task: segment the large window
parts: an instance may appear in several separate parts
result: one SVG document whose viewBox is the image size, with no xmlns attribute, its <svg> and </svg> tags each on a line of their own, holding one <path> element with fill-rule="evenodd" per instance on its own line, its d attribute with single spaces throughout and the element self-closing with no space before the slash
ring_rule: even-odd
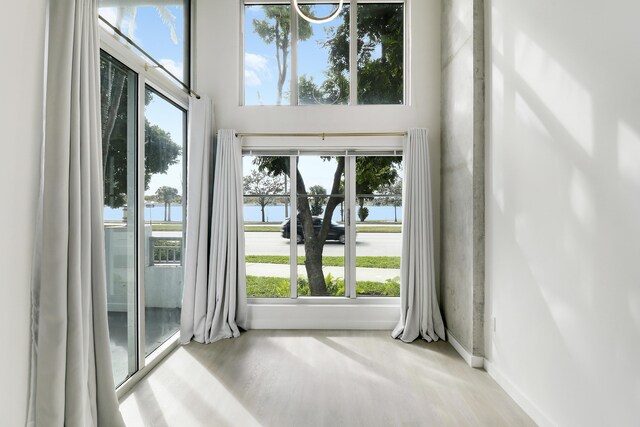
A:
<svg viewBox="0 0 640 427">
<path fill-rule="evenodd" d="M 244 62 L 243 85 L 245 105 L 370 104 L 404 104 L 405 90 L 404 0 L 390 0 L 383 2 L 367 0 L 357 0 L 346 1 L 337 18 L 325 24 L 312 24 L 301 18 L 288 1 L 262 3 L 254 0 L 244 0 Z M 337 7 L 337 3 L 309 4 L 299 3 L 306 13 L 315 16 L 325 16 Z"/>
<path fill-rule="evenodd" d="M 399 296 L 402 213 L 402 158 L 390 155 L 352 156 L 327 155 L 294 155 L 290 156 L 248 155 L 244 157 L 244 206 L 247 273 L 247 296 L 254 298 L 390 296 Z"/>
<path fill-rule="evenodd" d="M 99 0 L 99 14 L 111 24 L 115 26 L 157 60 L 166 68 L 179 79 L 187 83 L 189 82 L 189 28 L 190 0 L 157 1 L 147 0 Z"/>
<path fill-rule="evenodd" d="M 108 315 L 114 379 L 117 386 L 145 365 L 147 356 L 178 331 L 183 287 L 183 246 L 184 166 L 186 110 L 152 87 L 152 82 L 103 51 L 100 64 L 102 144 L 104 183 L 104 218 L 107 277 Z"/>
</svg>

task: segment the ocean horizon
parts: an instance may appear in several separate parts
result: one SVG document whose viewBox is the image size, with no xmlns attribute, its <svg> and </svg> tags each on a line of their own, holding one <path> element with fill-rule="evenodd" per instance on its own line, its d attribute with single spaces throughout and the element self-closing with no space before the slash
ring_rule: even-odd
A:
<svg viewBox="0 0 640 427">
<path fill-rule="evenodd" d="M 394 206 L 367 206 L 369 212 L 368 221 L 394 221 Z M 265 222 L 281 222 L 290 215 L 285 215 L 285 209 L 284 205 L 270 205 L 265 207 Z M 160 205 L 152 208 L 144 207 L 144 221 L 152 221 L 164 222 L 164 206 Z M 261 211 L 260 206 L 251 204 L 244 204 L 244 219 L 248 222 L 261 222 Z M 123 220 L 124 208 L 117 209 L 106 207 L 104 209 L 104 220 L 109 221 Z M 175 222 L 179 222 L 183 220 L 183 209 L 182 205 L 171 205 L 171 220 Z M 334 212 L 332 219 L 337 222 L 343 222 L 343 214 L 338 206 Z M 395 208 L 398 221 L 402 221 L 402 207 Z"/>
</svg>

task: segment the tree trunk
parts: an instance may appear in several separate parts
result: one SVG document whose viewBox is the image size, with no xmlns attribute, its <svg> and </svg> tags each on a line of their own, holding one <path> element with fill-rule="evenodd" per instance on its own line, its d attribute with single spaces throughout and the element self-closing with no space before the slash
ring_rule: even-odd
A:
<svg viewBox="0 0 640 427">
<path fill-rule="evenodd" d="M 397 208 L 394 204 L 394 221 L 397 223 L 398 222 L 397 217 Z"/>
<path fill-rule="evenodd" d="M 167 212 L 168 212 L 167 219 L 168 217 L 167 221 L 170 222 L 171 222 L 171 201 L 169 201 L 168 203 Z"/>
<path fill-rule="evenodd" d="M 305 266 L 307 273 L 311 295 L 316 296 L 323 296 L 328 295 L 324 274 L 322 270 L 322 257 L 324 245 L 330 228 L 331 219 L 334 211 L 343 200 L 341 197 L 330 197 L 326 205 L 322 227 L 316 236 L 313 224 L 313 218 L 311 213 L 310 206 L 303 178 L 298 169 L 296 188 L 297 186 L 299 216 L 304 234 L 306 258 L 305 261 Z M 336 159 L 338 163 L 334 176 L 331 194 L 338 194 L 341 179 L 344 172 L 344 159 Z"/>
<path fill-rule="evenodd" d="M 328 295 L 324 274 L 322 267 L 322 257 L 324 245 L 319 242 L 316 238 L 310 239 L 305 239 L 305 251 L 306 255 L 305 260 L 305 266 L 309 282 L 310 291 L 312 296 L 324 296 Z"/>
<path fill-rule="evenodd" d="M 313 225 L 313 220 L 308 200 L 304 181 L 298 170 L 297 177 L 298 207 L 300 220 L 305 244 L 305 266 L 312 296 L 323 296 L 327 295 L 327 289 L 324 274 L 322 270 L 322 256 L 324 244 L 324 240 L 319 240 L 315 233 Z M 297 231 L 291 230 L 291 238 Z"/>
<path fill-rule="evenodd" d="M 265 220 L 265 205 L 261 205 L 261 217 L 262 223 L 263 223 L 267 222 Z"/>
</svg>

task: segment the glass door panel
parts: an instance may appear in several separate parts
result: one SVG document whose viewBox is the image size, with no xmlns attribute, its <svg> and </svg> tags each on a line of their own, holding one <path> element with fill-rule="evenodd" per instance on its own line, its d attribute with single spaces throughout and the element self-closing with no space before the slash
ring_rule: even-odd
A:
<svg viewBox="0 0 640 427">
<path fill-rule="evenodd" d="M 298 296 L 345 296 L 345 248 L 344 201 L 345 158 L 333 156 L 299 156 L 296 175 L 297 211 L 296 241 L 298 245 Z"/>
<path fill-rule="evenodd" d="M 247 296 L 254 298 L 289 298 L 291 273 L 290 262 L 290 198 L 289 157 L 263 156 L 243 156 L 243 180 L 245 240 L 247 284 Z"/>
<path fill-rule="evenodd" d="M 114 381 L 117 386 L 137 370 L 137 323 L 135 290 L 136 286 L 136 180 L 137 88 L 137 75 L 132 71 L 107 54 L 103 52 L 100 59 L 102 143 L 104 186 L 104 207 L 103 211 L 105 238 L 106 274 L 108 319 Z"/>
<path fill-rule="evenodd" d="M 184 222 L 185 194 L 184 165 L 186 118 L 186 112 L 149 87 L 145 89 L 145 187 L 144 238 L 145 268 L 144 272 L 145 306 L 145 354 L 148 355 L 179 330 L 183 284 Z"/>
<path fill-rule="evenodd" d="M 356 233 L 356 296 L 400 296 L 400 264 L 402 233 L 402 157 L 380 156 L 356 157 L 355 184 L 356 189 L 355 200 L 355 209 Z"/>
</svg>

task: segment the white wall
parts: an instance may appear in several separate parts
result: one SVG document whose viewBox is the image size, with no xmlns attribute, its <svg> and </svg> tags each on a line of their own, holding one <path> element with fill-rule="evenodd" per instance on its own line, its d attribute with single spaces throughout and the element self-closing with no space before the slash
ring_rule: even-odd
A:
<svg viewBox="0 0 640 427">
<path fill-rule="evenodd" d="M 640 3 L 622 0 L 601 1 L 567 0 L 563 1 L 487 0 L 488 94 L 489 98 L 486 205 L 486 289 L 486 354 L 489 370 L 512 391 L 540 422 L 567 426 L 638 425 L 640 414 L 640 88 L 640 56 L 638 52 Z M 496 333 L 492 332 L 492 317 L 496 317 Z"/>
<path fill-rule="evenodd" d="M 6 18 L 0 28 L 0 51 L 3 55 L 0 70 L 0 144 L 2 151 L 0 158 L 0 180 L 3 188 L 0 200 L 0 242 L 0 303 L 0 323 L 2 330 L 0 337 L 3 346 L 0 357 L 0 424 L 10 426 L 24 425 L 26 420 L 30 339 L 30 275 L 38 182 L 39 149 L 41 140 L 43 87 L 44 29 L 45 0 L 27 0 L 18 2 L 9 2 L 2 8 Z"/>
</svg>

